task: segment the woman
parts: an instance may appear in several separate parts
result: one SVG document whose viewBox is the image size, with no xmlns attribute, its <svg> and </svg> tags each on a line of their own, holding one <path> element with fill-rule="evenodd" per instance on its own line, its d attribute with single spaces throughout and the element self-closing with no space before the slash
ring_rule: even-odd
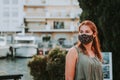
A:
<svg viewBox="0 0 120 80">
<path fill-rule="evenodd" d="M 100 45 L 98 39 L 98 34 L 97 29 L 95 25 L 92 21 L 88 20 L 86 20 L 82 22 L 79 27 L 79 32 L 78 36 L 79 44 L 75 46 L 70 49 L 69 50 L 66 56 L 66 60 L 65 75 L 65 80 L 103 80 L 102 69 L 102 57 L 100 49 Z"/>
</svg>

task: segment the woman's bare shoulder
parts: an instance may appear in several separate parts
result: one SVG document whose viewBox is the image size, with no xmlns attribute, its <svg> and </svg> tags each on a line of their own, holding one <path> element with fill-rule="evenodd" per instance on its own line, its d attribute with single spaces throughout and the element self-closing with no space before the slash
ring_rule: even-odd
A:
<svg viewBox="0 0 120 80">
<path fill-rule="evenodd" d="M 78 55 L 76 49 L 74 45 L 73 47 L 72 47 L 69 49 L 67 54 L 70 55 L 78 56 L 76 55 Z"/>
</svg>

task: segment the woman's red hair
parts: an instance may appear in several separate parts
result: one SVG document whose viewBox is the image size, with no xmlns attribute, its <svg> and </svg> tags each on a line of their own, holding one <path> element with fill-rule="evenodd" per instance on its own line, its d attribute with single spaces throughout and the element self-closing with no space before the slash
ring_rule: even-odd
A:
<svg viewBox="0 0 120 80">
<path fill-rule="evenodd" d="M 92 31 L 93 31 L 93 34 L 96 34 L 95 38 L 93 40 L 92 47 L 93 52 L 94 51 L 96 56 L 98 57 L 100 61 L 102 61 L 102 57 L 101 52 L 100 45 L 98 37 L 98 33 L 96 25 L 91 21 L 90 20 L 86 20 L 82 22 L 79 27 L 79 32 L 81 27 L 81 26 L 85 25 L 89 26 Z M 83 50 L 81 51 L 85 52 L 86 55 L 87 53 L 85 47 L 80 43 L 77 45 Z"/>
</svg>

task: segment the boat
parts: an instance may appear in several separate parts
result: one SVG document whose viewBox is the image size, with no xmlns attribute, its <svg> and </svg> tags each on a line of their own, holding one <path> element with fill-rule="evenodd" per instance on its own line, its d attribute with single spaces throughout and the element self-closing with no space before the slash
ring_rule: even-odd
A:
<svg viewBox="0 0 120 80">
<path fill-rule="evenodd" d="M 0 36 L 0 57 L 6 57 L 9 53 L 9 45 L 7 45 L 7 37 L 5 36 Z"/>
<path fill-rule="evenodd" d="M 37 54 L 38 48 L 37 44 L 35 42 L 36 40 L 34 36 L 22 35 L 16 35 L 18 36 L 14 36 L 13 40 L 14 38 L 13 42 L 14 40 L 13 46 L 12 46 L 14 50 L 13 49 L 14 53 L 14 56 L 17 57 L 31 57 Z"/>
</svg>

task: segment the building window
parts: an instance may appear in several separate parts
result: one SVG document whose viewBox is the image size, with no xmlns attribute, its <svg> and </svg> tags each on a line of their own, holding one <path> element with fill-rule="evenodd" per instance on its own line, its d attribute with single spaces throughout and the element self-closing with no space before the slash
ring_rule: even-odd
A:
<svg viewBox="0 0 120 80">
<path fill-rule="evenodd" d="M 5 24 L 9 23 L 9 20 L 7 19 L 2 21 L 4 22 L 2 23 L 7 23 Z"/>
<path fill-rule="evenodd" d="M 9 1 L 11 0 L 3 0 L 3 4 L 9 4 L 10 2 Z"/>
<path fill-rule="evenodd" d="M 18 26 L 18 20 L 15 20 L 15 19 L 11 21 L 11 24 L 15 26 Z"/>
<path fill-rule="evenodd" d="M 12 4 L 18 4 L 18 0 L 12 0 Z"/>
<path fill-rule="evenodd" d="M 12 12 L 12 17 L 18 17 L 18 12 Z"/>
<path fill-rule="evenodd" d="M 54 21 L 54 29 L 64 29 L 64 22 Z"/>
<path fill-rule="evenodd" d="M 50 41 L 51 37 L 49 36 L 44 36 L 43 38 L 43 42 L 47 42 Z"/>
<path fill-rule="evenodd" d="M 64 41 L 67 39 L 64 38 L 59 38 L 58 41 L 60 45 L 64 45 Z"/>
<path fill-rule="evenodd" d="M 4 11 L 3 14 L 4 17 L 9 17 L 10 15 L 8 11 Z"/>
</svg>

